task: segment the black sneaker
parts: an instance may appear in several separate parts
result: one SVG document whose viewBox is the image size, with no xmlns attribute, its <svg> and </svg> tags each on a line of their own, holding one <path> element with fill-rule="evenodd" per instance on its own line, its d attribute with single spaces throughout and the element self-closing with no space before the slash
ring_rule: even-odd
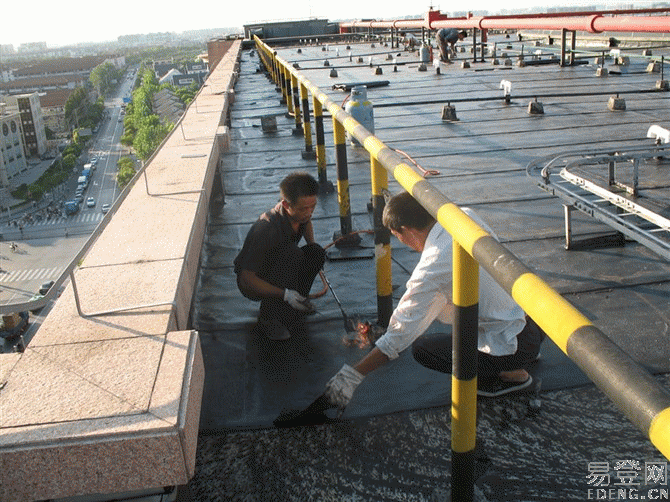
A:
<svg viewBox="0 0 670 502">
<path fill-rule="evenodd" d="M 496 397 L 510 393 L 517 392 L 526 389 L 532 385 L 533 381 L 532 377 L 529 374 L 529 378 L 523 382 L 512 382 L 504 381 L 498 378 L 478 381 L 478 386 L 477 395 L 483 397 Z"/>
</svg>

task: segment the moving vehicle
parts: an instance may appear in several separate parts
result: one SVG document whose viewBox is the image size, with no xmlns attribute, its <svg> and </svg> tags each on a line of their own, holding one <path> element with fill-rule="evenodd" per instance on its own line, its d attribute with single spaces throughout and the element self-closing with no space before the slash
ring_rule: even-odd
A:
<svg viewBox="0 0 670 502">
<path fill-rule="evenodd" d="M 111 206 L 110 204 L 103 204 L 101 208 L 102 213 L 105 214 L 110 210 Z"/>
<path fill-rule="evenodd" d="M 94 207 L 96 203 L 94 198 L 93 197 L 89 197 L 86 202 L 87 207 Z"/>
<path fill-rule="evenodd" d="M 79 202 L 76 200 L 72 200 L 64 202 L 63 207 L 66 215 L 70 215 L 75 214 L 79 211 Z"/>
</svg>

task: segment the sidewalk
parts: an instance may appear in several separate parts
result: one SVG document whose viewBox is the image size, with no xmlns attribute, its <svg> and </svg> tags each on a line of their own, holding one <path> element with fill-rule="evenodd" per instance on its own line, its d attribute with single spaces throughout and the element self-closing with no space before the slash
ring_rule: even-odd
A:
<svg viewBox="0 0 670 502">
<path fill-rule="evenodd" d="M 1 204 L 3 209 L 0 213 L 0 224 L 6 224 L 11 221 L 21 218 L 24 214 L 42 209 L 50 204 L 52 200 L 43 199 L 35 205 L 30 201 L 24 201 L 12 198 L 9 192 L 24 184 L 30 184 L 38 180 L 55 159 L 37 160 L 33 158 L 28 161 L 28 169 L 12 179 L 10 187 L 2 190 L 3 194 Z M 72 183 L 76 176 L 74 172 L 65 183 L 68 185 Z M 6 209 L 8 205 L 11 208 L 9 212 Z M 77 170 L 80 170 L 78 165 Z"/>
</svg>

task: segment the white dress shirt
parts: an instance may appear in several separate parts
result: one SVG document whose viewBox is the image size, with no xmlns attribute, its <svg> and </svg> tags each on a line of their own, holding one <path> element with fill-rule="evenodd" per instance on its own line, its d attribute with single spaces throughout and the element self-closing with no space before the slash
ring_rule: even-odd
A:
<svg viewBox="0 0 670 502">
<path fill-rule="evenodd" d="M 406 285 L 406 289 L 390 319 L 388 328 L 385 334 L 377 340 L 376 345 L 389 359 L 394 359 L 415 340 L 425 332 L 435 319 L 451 325 L 453 317 L 452 286 L 452 240 L 450 235 L 439 223 L 435 223 L 428 235 L 419 261 Z M 511 355 L 517 351 L 517 336 L 525 326 L 525 313 L 506 291 L 502 289 L 484 269 L 480 268 L 479 281 L 479 304 L 478 349 L 482 352 L 495 356 Z M 470 208 L 461 209 L 495 238 L 495 234 Z"/>
</svg>

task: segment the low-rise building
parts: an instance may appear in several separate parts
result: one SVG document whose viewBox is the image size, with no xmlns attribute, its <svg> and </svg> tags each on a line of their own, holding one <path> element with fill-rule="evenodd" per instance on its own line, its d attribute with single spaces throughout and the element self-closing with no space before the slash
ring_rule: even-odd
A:
<svg viewBox="0 0 670 502">
<path fill-rule="evenodd" d="M 9 111 L 5 104 L 0 104 L 0 188 L 5 188 L 9 186 L 12 178 L 27 170 L 27 165 L 23 140 L 23 135 L 21 127 L 21 117 L 19 111 Z"/>
</svg>

